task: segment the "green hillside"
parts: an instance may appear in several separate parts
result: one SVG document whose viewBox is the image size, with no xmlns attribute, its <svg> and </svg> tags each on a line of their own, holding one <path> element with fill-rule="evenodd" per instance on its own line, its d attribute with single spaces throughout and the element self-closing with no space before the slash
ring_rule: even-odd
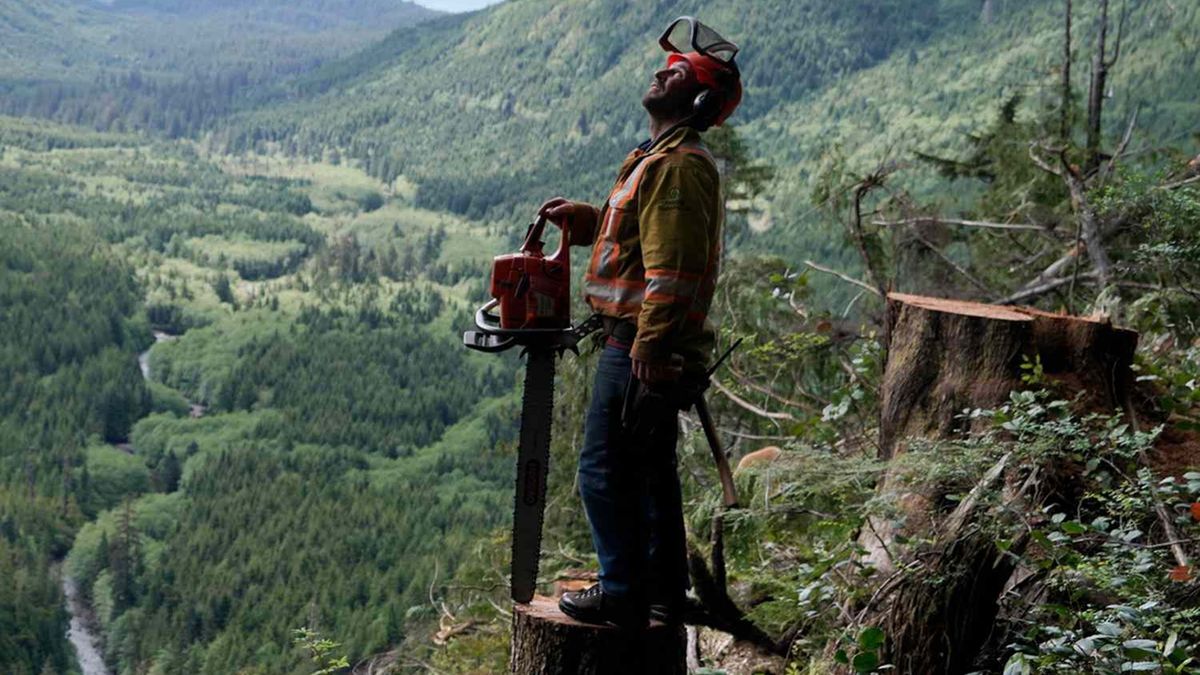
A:
<svg viewBox="0 0 1200 675">
<path fill-rule="evenodd" d="M 847 76 L 810 97 L 784 103 L 770 115 L 749 122 L 743 130 L 754 148 L 778 167 L 778 180 L 762 225 L 776 225 L 778 235 L 767 239 L 794 256 L 815 256 L 822 238 L 843 231 L 840 223 L 824 226 L 812 202 L 815 175 L 837 154 L 849 170 L 861 175 L 890 160 L 906 164 L 898 182 L 930 205 L 955 208 L 963 193 L 951 193 L 931 168 L 916 161 L 915 151 L 953 157 L 967 155 L 971 137 L 998 120 L 1003 103 L 1019 95 L 1018 118 L 1024 122 L 1055 113 L 1062 40 L 1061 8 L 1053 3 L 1034 3 L 1022 10 L 1017 3 L 1006 3 L 990 25 L 971 22 L 911 50 L 896 53 L 878 65 Z M 1186 75 L 1200 69 L 1200 5 L 1156 1 L 1137 4 L 1127 20 L 1120 59 L 1111 73 L 1104 121 L 1109 150 L 1115 145 L 1135 107 L 1140 113 L 1130 146 L 1145 156 L 1160 148 L 1175 148 L 1195 154 L 1200 135 L 1200 80 Z M 1072 77 L 1079 112 L 1082 108 L 1097 21 L 1095 3 L 1076 3 L 1074 40 L 1077 62 Z M 974 214 L 983 217 L 1001 217 L 1005 214 Z M 967 185 L 957 184 L 957 191 L 970 190 Z"/>
<path fill-rule="evenodd" d="M 242 100 L 254 98 L 284 78 L 309 71 L 320 64 L 368 46 L 396 28 L 415 24 L 439 14 L 404 0 L 377 0 L 217 2 L 125 1 L 103 4 L 90 0 L 48 0 L 36 3 L 6 0 L 0 3 L 0 114 L 31 115 L 108 130 L 149 129 L 177 136 L 193 132 Z"/>
<path fill-rule="evenodd" d="M 7 673 L 69 672 L 63 603 L 53 565 L 71 550 L 66 569 L 96 610 L 107 658 L 122 673 L 154 665 L 168 673 L 303 672 L 303 657 L 291 644 L 292 630 L 303 625 L 350 630 L 356 637 L 345 642 L 356 656 L 382 651 L 424 629 L 427 587 L 439 575 L 452 575 L 478 540 L 507 521 L 509 459 L 503 449 L 514 432 L 513 359 L 485 358 L 462 349 L 455 331 L 479 300 L 480 283 L 464 273 L 476 250 L 500 245 L 483 227 L 414 208 L 403 193 L 350 168 L 294 161 L 200 155 L 192 144 L 97 133 L 52 124 L 0 118 L 0 296 L 5 298 L 0 370 L 10 384 L 0 400 L 0 570 L 22 585 L 0 591 L 0 669 Z M 151 378 L 143 382 L 134 355 L 150 346 L 149 327 L 172 332 L 146 356 Z"/>
<path fill-rule="evenodd" d="M 990 23 L 983 22 L 975 1 L 839 3 L 817 2 L 759 2 L 737 7 L 724 3 L 670 2 L 649 13 L 633 6 L 586 0 L 565 3 L 531 0 L 504 4 L 475 15 L 446 17 L 395 35 L 353 57 L 327 66 L 293 85 L 293 102 L 273 103 L 219 125 L 214 135 L 226 148 L 275 151 L 318 157 L 332 148 L 347 149 L 370 173 L 388 181 L 400 175 L 416 184 L 419 205 L 480 218 L 511 220 L 545 198 L 558 193 L 595 200 L 607 189 L 614 165 L 646 133 L 639 98 L 661 55 L 654 41 L 667 18 L 688 12 L 701 16 L 745 46 L 740 59 L 746 79 L 746 101 L 732 120 L 748 142 L 750 157 L 776 166 L 778 173 L 755 227 L 774 230 L 754 248 L 852 265 L 840 238 L 841 228 L 811 203 L 812 179 L 835 147 L 855 171 L 866 171 L 885 160 L 912 161 L 914 151 L 949 154 L 965 150 L 969 135 L 990 122 L 1008 96 L 1023 94 L 1022 116 L 1037 114 L 1049 107 L 1061 54 L 1061 15 L 1056 4 L 1014 0 L 996 5 Z M 1118 136 L 1132 107 L 1142 105 L 1136 144 L 1188 145 L 1200 119 L 1200 84 L 1188 74 L 1196 71 L 1200 9 L 1194 4 L 1156 0 L 1131 7 L 1123 52 L 1110 80 L 1114 94 L 1105 122 L 1109 137 Z M 1088 62 L 1096 21 L 1094 3 L 1077 3 L 1074 50 L 1081 64 Z M 915 188 L 928 196 L 933 172 L 917 170 L 910 175 Z M 1075 68 L 1076 95 L 1086 92 L 1086 68 Z"/>
<path fill-rule="evenodd" d="M 697 12 L 747 45 L 742 65 L 748 76 L 746 104 L 738 118 L 739 124 L 767 115 L 777 105 L 818 90 L 837 78 L 879 62 L 894 50 L 919 45 L 942 25 L 957 26 L 973 14 L 973 2 L 959 0 L 935 4 L 902 0 L 858 6 L 821 2 L 757 2 L 745 7 L 691 2 L 666 3 L 650 13 L 635 5 L 586 0 L 565 3 L 534 0 L 502 4 L 476 15 L 445 17 L 412 30 L 400 30 L 378 45 L 300 80 L 294 87 L 298 102 L 270 105 L 219 127 L 217 137 L 233 150 L 276 147 L 314 157 L 331 147 L 346 148 L 374 175 L 389 179 L 402 174 L 419 185 L 418 204 L 476 217 L 505 218 L 554 192 L 571 191 L 594 200 L 607 185 L 613 166 L 644 134 L 644 114 L 637 103 L 662 55 L 654 41 L 669 16 Z"/>
</svg>

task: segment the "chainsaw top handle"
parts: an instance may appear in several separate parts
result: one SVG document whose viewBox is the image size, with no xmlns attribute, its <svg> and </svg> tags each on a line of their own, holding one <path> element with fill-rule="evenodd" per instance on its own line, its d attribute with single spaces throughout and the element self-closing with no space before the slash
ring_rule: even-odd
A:
<svg viewBox="0 0 1200 675">
<path fill-rule="evenodd" d="M 520 248 L 520 252 L 542 254 L 544 243 L 541 239 L 545 229 L 545 225 L 548 220 L 545 216 L 539 215 L 535 221 L 529 226 L 523 243 Z M 558 249 L 549 259 L 554 261 L 563 260 L 568 248 L 570 236 L 569 229 L 569 219 L 564 219 L 562 223 L 553 223 L 561 229 L 561 236 Z"/>
</svg>

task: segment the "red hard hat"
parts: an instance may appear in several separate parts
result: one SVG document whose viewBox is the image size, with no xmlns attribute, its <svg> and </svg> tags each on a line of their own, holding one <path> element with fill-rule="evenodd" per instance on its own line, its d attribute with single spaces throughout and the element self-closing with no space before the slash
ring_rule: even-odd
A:
<svg viewBox="0 0 1200 675">
<path fill-rule="evenodd" d="M 736 109 L 742 98 L 742 87 L 738 71 L 715 58 L 694 51 L 681 53 L 669 53 L 667 60 L 667 68 L 681 61 L 686 61 L 696 75 L 699 82 L 706 87 L 720 93 L 725 97 L 723 105 L 713 121 L 713 126 L 720 126 Z"/>
</svg>

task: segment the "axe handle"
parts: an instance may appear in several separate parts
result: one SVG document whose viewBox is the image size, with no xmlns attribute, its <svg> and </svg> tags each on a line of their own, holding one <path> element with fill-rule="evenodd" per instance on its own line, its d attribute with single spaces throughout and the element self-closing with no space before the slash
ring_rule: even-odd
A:
<svg viewBox="0 0 1200 675">
<path fill-rule="evenodd" d="M 714 459 L 716 465 L 723 491 L 724 505 L 729 508 L 735 508 L 738 501 L 734 482 L 726 454 L 722 448 L 706 402 L 702 395 L 695 400 L 695 407 Z"/>
</svg>

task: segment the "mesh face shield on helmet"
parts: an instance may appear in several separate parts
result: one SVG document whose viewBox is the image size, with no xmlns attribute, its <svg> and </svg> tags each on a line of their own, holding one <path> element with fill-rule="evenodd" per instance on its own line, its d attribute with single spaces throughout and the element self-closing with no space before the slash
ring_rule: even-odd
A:
<svg viewBox="0 0 1200 675">
<path fill-rule="evenodd" d="M 735 57 L 739 50 L 737 45 L 723 38 L 711 28 L 690 16 L 682 16 L 673 21 L 667 28 L 659 39 L 660 46 L 666 51 L 676 53 L 684 53 L 693 51 L 716 60 L 736 71 Z"/>
<path fill-rule="evenodd" d="M 734 59 L 739 50 L 737 45 L 723 38 L 714 30 L 692 17 L 684 16 L 676 19 L 668 26 L 659 39 L 660 46 L 669 53 L 668 66 L 681 60 L 688 61 L 701 84 L 718 96 L 718 107 L 709 115 L 712 126 L 719 126 L 729 117 L 740 102 L 742 95 L 740 72 Z"/>
</svg>

